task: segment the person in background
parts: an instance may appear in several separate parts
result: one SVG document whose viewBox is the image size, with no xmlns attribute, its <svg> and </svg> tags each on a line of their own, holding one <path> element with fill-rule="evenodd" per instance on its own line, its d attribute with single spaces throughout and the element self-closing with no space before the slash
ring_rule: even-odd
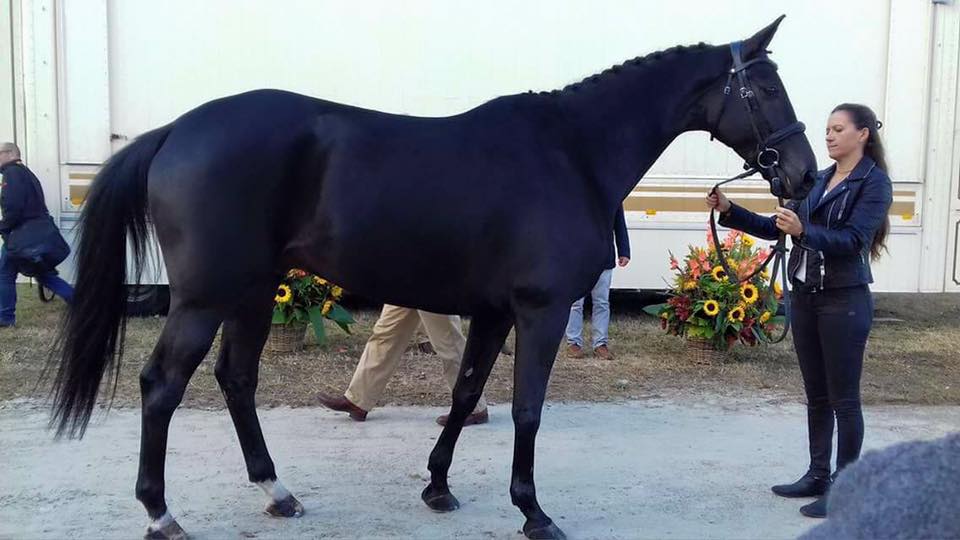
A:
<svg viewBox="0 0 960 540">
<path fill-rule="evenodd" d="M 387 383 L 399 364 L 403 353 L 421 322 L 437 355 L 442 362 L 444 377 L 451 391 L 456 383 L 466 342 L 461 327 L 460 316 L 436 314 L 397 306 L 385 305 L 368 341 L 349 386 L 342 396 L 334 396 L 321 393 L 318 398 L 321 404 L 330 409 L 347 413 L 354 421 L 365 421 L 367 415 L 376 405 L 382 395 Z M 474 410 L 466 419 L 464 426 L 489 422 L 486 400 L 481 396 Z M 437 424 L 446 425 L 447 414 L 437 418 Z"/>
<path fill-rule="evenodd" d="M 596 357 L 609 360 L 614 358 L 608 347 L 608 330 L 610 317 L 609 296 L 613 270 L 615 266 L 625 267 L 630 261 L 630 248 L 624 213 L 621 207 L 615 219 L 614 230 L 616 253 L 611 245 L 608 264 L 591 291 L 592 307 L 591 321 L 592 329 L 592 349 Z M 581 298 L 572 305 L 566 330 L 567 354 L 568 358 L 582 358 L 584 341 L 582 336 L 584 319 L 583 308 L 585 299 Z"/>
<path fill-rule="evenodd" d="M 16 144 L 9 142 L 0 143 L 0 174 L 2 178 L 0 185 L 0 233 L 5 245 L 9 235 L 29 220 L 45 216 L 49 213 L 46 206 L 41 184 L 32 171 L 22 162 L 20 149 Z M 0 246 L 0 327 L 12 327 L 15 323 L 15 313 L 17 300 L 16 279 L 21 270 L 16 260 L 10 257 L 5 246 Z M 73 297 L 73 288 L 57 275 L 56 270 L 50 270 L 33 277 L 43 286 L 70 303 Z"/>
</svg>

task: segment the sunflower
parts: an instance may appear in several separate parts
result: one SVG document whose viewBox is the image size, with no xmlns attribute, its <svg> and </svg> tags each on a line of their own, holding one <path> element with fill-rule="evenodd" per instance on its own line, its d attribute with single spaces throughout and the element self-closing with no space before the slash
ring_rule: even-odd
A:
<svg viewBox="0 0 960 540">
<path fill-rule="evenodd" d="M 688 291 L 695 290 L 697 287 L 697 282 L 693 280 L 688 280 L 690 281 L 686 281 L 683 285 L 683 289 L 684 291 Z"/>
<path fill-rule="evenodd" d="M 742 237 L 742 241 L 743 245 L 747 247 L 751 247 L 753 246 L 755 242 L 754 241 L 751 237 L 747 235 L 743 235 Z"/>
<path fill-rule="evenodd" d="M 777 297 L 781 297 L 783 292 L 781 287 L 779 283 L 777 282 L 773 282 L 773 286 L 772 286 L 774 293 Z"/>
<path fill-rule="evenodd" d="M 322 311 L 322 315 L 326 315 L 332 310 L 333 306 L 333 302 L 328 300 L 323 305 Z"/>
<path fill-rule="evenodd" d="M 327 284 L 327 282 L 325 279 L 321 278 L 318 276 L 313 276 L 313 282 L 318 285 L 322 286 Z"/>
<path fill-rule="evenodd" d="M 718 266 L 714 267 L 711 274 L 715 280 L 720 281 L 724 281 L 728 280 L 727 275 L 722 266 Z"/>
<path fill-rule="evenodd" d="M 764 281 L 768 281 L 770 278 L 770 274 L 768 270 L 764 269 L 759 275 L 760 279 Z"/>
<path fill-rule="evenodd" d="M 749 283 L 744 283 L 740 288 L 740 294 L 742 299 L 748 304 L 753 304 L 759 297 L 757 288 L 753 284 Z"/>
<path fill-rule="evenodd" d="M 737 306 L 731 310 L 728 314 L 728 320 L 732 322 L 742 322 L 745 316 L 745 309 L 741 306 Z"/>
<path fill-rule="evenodd" d="M 761 324 L 766 323 L 772 316 L 772 314 L 768 311 L 766 311 L 760 316 L 759 321 Z"/>
<path fill-rule="evenodd" d="M 338 286 L 334 286 L 331 292 L 332 296 L 336 299 L 338 299 L 342 296 L 343 290 L 342 288 Z"/>
<path fill-rule="evenodd" d="M 292 299 L 292 290 L 288 285 L 284 284 L 279 284 L 275 298 L 275 302 L 281 304 L 289 303 Z"/>
<path fill-rule="evenodd" d="M 715 316 L 719 313 L 720 307 L 718 302 L 714 300 L 709 300 L 704 303 L 703 309 L 706 314 L 711 317 Z"/>
</svg>

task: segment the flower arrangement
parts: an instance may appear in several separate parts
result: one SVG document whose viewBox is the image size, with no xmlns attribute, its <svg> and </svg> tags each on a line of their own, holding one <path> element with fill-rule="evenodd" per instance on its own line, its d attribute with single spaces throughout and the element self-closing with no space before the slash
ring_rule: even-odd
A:
<svg viewBox="0 0 960 540">
<path fill-rule="evenodd" d="M 680 261 L 670 252 L 670 266 L 675 273 L 668 302 L 646 307 L 645 311 L 660 318 L 661 326 L 670 334 L 708 342 L 716 351 L 726 351 L 738 341 L 750 346 L 770 342 L 774 327 L 783 324 L 783 316 L 775 316 L 782 296 L 781 286 L 774 280 L 769 286 L 770 277 L 767 268 L 747 282 L 740 283 L 726 275 L 714 246 L 712 234 L 707 232 L 707 248 L 688 246 L 688 253 Z M 738 231 L 731 231 L 723 241 L 728 267 L 742 277 L 748 276 L 757 270 L 769 255 L 769 250 L 756 248 L 754 239 Z"/>
<path fill-rule="evenodd" d="M 310 325 L 319 344 L 323 344 L 326 338 L 323 319 L 328 319 L 334 322 L 346 333 L 350 334 L 350 325 L 355 322 L 350 313 L 338 304 L 343 292 L 341 288 L 319 277 L 298 269 L 291 269 L 278 286 L 273 310 L 272 323 L 276 325 Z"/>
</svg>

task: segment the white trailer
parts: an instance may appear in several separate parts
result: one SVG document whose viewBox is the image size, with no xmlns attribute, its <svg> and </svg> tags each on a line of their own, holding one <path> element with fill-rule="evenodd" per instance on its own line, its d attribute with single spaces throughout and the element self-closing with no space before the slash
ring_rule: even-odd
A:
<svg viewBox="0 0 960 540">
<path fill-rule="evenodd" d="M 268 2 L 261 0 L 167 0 L 161 3 L 126 0 L 0 0 L 0 139 L 16 141 L 25 150 L 25 159 L 43 181 L 48 205 L 69 237 L 91 179 L 105 159 L 129 140 L 210 99 L 262 87 L 281 88 L 368 108 L 420 116 L 454 115 L 499 95 L 557 88 L 635 56 L 674 45 L 704 41 L 717 44 L 745 38 L 783 13 L 788 15 L 770 48 L 822 167 L 828 163 L 821 134 L 831 108 L 844 100 L 869 104 L 880 116 L 894 185 L 890 253 L 877 264 L 875 291 L 960 292 L 960 115 L 957 110 L 960 63 L 960 7 L 955 0 L 812 0 L 804 2 L 762 0 L 669 2 L 626 0 L 493 1 L 439 0 L 343 2 L 338 0 Z M 660 290 L 669 274 L 666 254 L 705 240 L 706 218 L 701 198 L 713 182 L 741 171 L 736 154 L 699 132 L 680 136 L 625 201 L 634 262 L 614 273 L 614 288 Z M 745 181 L 728 189 L 738 200 L 761 212 L 776 205 L 763 183 Z M 146 277 L 163 284 L 163 272 Z"/>
</svg>

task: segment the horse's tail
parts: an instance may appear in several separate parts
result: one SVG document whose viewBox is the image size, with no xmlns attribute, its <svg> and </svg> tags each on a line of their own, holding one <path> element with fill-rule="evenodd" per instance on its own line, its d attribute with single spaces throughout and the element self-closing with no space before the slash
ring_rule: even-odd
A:
<svg viewBox="0 0 960 540">
<path fill-rule="evenodd" d="M 60 360 L 52 387 L 53 400 L 50 427 L 56 427 L 58 436 L 82 437 L 92 413 L 104 374 L 112 366 L 113 387 L 110 400 L 115 395 L 123 347 L 126 318 L 126 280 L 128 268 L 127 241 L 132 249 L 132 274 L 138 284 L 144 264 L 148 232 L 147 217 L 147 176 L 150 164 L 168 136 L 172 124 L 142 135 L 109 159 L 94 179 L 77 227 L 76 274 L 75 295 L 62 324 L 51 363 Z"/>
</svg>

